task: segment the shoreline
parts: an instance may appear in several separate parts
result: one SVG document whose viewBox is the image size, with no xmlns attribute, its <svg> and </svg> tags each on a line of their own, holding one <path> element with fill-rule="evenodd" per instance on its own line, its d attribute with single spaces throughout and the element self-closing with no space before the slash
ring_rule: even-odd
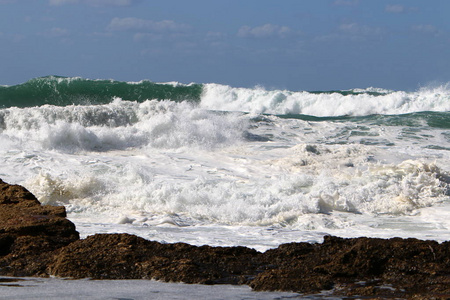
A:
<svg viewBox="0 0 450 300">
<path fill-rule="evenodd" d="M 27 277 L 23 278 L 11 277 L 0 277 L 0 286 L 2 299 L 94 299 L 133 299 L 137 300 L 154 299 L 190 299 L 233 300 L 252 299 L 265 300 L 303 298 L 301 294 L 290 292 L 256 292 L 246 285 L 207 285 L 175 283 L 170 283 L 152 280 L 91 280 L 87 279 L 73 280 L 61 278 L 47 278 Z M 318 297 L 308 296 L 308 299 L 325 299 L 321 293 Z M 9 282 L 2 283 L 3 279 Z M 332 297 L 326 299 L 337 299 Z"/>
<path fill-rule="evenodd" d="M 428 299 L 448 299 L 450 295 L 450 242 L 425 241 L 416 239 L 344 238 L 325 236 L 323 243 L 290 243 L 262 252 L 244 247 L 228 247 L 194 246 L 185 243 L 163 244 L 127 234 L 96 234 L 81 240 L 74 224 L 67 219 L 64 207 L 44 206 L 26 189 L 17 185 L 10 185 L 0 180 L 0 275 L 22 277 L 36 276 L 41 277 L 55 276 L 60 277 L 101 279 L 154 279 L 167 282 L 180 282 L 196 284 L 224 284 L 247 285 L 256 291 L 291 291 L 306 294 L 313 294 L 328 290 L 335 296 L 351 296 Z"/>
</svg>

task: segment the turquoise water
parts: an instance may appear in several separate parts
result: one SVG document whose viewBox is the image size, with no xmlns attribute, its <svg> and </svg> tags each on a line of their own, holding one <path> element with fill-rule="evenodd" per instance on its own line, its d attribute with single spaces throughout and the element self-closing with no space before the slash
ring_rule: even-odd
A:
<svg viewBox="0 0 450 300">
<path fill-rule="evenodd" d="M 0 86 L 0 107 L 29 107 L 45 105 L 45 104 L 61 106 L 72 105 L 90 105 L 110 103 L 114 97 L 141 102 L 148 99 L 168 99 L 174 101 L 181 101 L 185 100 L 194 101 L 199 101 L 202 89 L 200 84 L 184 85 L 159 84 L 148 81 L 143 81 L 135 83 L 130 83 L 111 80 L 92 80 L 80 78 L 70 78 L 54 76 L 37 78 L 32 79 L 22 84 L 11 86 Z"/>
<path fill-rule="evenodd" d="M 197 245 L 248 246 L 262 251 L 285 242 L 297 241 L 320 242 L 325 233 L 347 237 L 364 236 L 387 237 L 397 236 L 439 240 L 450 240 L 450 93 L 447 85 L 413 91 L 391 91 L 375 88 L 334 91 L 295 91 L 232 87 L 215 83 L 192 84 L 140 82 L 136 83 L 51 76 L 33 79 L 23 84 L 0 88 L 0 177 L 6 182 L 25 185 L 43 204 L 64 205 L 82 236 L 103 232 L 126 232 L 162 242 L 186 242 Z"/>
</svg>

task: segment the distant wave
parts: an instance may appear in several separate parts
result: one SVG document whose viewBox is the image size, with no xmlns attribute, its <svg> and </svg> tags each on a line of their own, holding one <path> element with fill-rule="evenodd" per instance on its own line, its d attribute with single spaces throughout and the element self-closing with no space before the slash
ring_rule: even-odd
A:
<svg viewBox="0 0 450 300">
<path fill-rule="evenodd" d="M 198 84 L 185 85 L 177 83 L 154 83 L 146 80 L 138 82 L 125 82 L 110 80 L 93 80 L 76 77 L 72 78 L 55 76 L 49 76 L 32 79 L 22 84 L 11 86 L 0 86 L 0 107 L 28 107 L 41 106 L 46 104 L 59 106 L 76 105 L 85 105 L 106 104 L 112 102 L 114 98 L 121 98 L 125 100 L 129 100 L 141 102 L 151 99 L 180 101 L 187 100 L 199 101 L 202 90 L 202 86 Z"/>
<path fill-rule="evenodd" d="M 229 86 L 216 84 L 206 84 L 203 88 L 201 103 L 202 108 L 227 111 L 242 111 L 256 113 L 283 115 L 289 114 L 293 115 L 299 114 L 322 117 L 385 115 L 394 115 L 428 111 L 439 112 L 450 112 L 450 88 L 446 85 L 431 89 L 422 89 L 416 92 L 393 91 L 371 88 L 362 90 L 360 89 L 337 91 L 294 92 L 285 90 L 266 90 L 262 88 L 234 88 Z"/>
<path fill-rule="evenodd" d="M 374 88 L 328 91 L 305 91 L 267 90 L 261 87 L 249 88 L 238 88 L 214 83 L 204 84 L 191 84 L 187 85 L 174 82 L 166 83 L 156 83 L 145 80 L 137 82 L 125 82 L 110 80 L 93 80 L 76 77 L 72 78 L 53 76 L 34 78 L 22 84 L 11 86 L 0 86 L 0 108 L 19 107 L 32 107 L 46 105 L 64 106 L 73 105 L 92 105 L 107 104 L 113 102 L 115 98 L 140 102 L 147 100 L 168 100 L 178 102 L 186 101 L 198 104 L 200 108 L 219 111 L 236 111 L 260 114 L 289 115 L 306 115 L 318 117 L 360 116 L 381 115 L 396 115 L 423 112 L 450 112 L 450 89 L 448 84 L 433 88 L 424 88 L 414 92 L 396 91 Z"/>
</svg>

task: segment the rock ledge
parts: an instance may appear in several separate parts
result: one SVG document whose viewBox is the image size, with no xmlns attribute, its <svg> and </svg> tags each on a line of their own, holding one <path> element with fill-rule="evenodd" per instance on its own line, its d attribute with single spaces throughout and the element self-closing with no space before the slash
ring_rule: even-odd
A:
<svg viewBox="0 0 450 300">
<path fill-rule="evenodd" d="M 296 243 L 284 244 L 263 253 L 244 247 L 228 247 L 194 246 L 183 243 L 163 244 L 127 234 L 98 234 L 80 240 L 74 224 L 67 219 L 64 207 L 42 206 L 32 194 L 21 186 L 7 184 L 0 180 L 0 275 L 17 276 L 56 276 L 78 278 L 107 279 L 153 279 L 165 281 L 206 284 L 246 284 L 259 291 L 293 291 L 303 293 L 315 293 L 325 290 L 332 290 L 335 295 L 350 296 L 355 295 L 374 298 L 450 299 L 450 242 L 438 243 L 434 241 L 394 238 L 390 239 L 358 238 L 344 239 L 327 235 L 322 244 Z"/>
</svg>

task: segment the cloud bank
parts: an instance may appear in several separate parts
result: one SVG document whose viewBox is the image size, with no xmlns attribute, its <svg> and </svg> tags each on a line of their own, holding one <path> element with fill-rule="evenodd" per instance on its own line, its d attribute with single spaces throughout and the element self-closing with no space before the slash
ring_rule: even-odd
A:
<svg viewBox="0 0 450 300">
<path fill-rule="evenodd" d="M 388 13 L 400 14 L 405 13 L 417 11 L 418 9 L 414 7 L 408 7 L 401 5 L 386 5 L 385 9 L 384 11 Z"/>
<path fill-rule="evenodd" d="M 172 20 L 156 21 L 131 17 L 129 18 L 113 18 L 107 28 L 108 30 L 115 31 L 124 31 L 147 32 L 156 32 L 160 33 L 167 32 L 185 32 L 189 30 L 191 26 L 184 24 L 178 23 Z"/>
<path fill-rule="evenodd" d="M 243 38 L 284 38 L 290 35 L 293 31 L 289 27 L 270 24 L 266 24 L 258 27 L 242 26 L 238 31 L 237 36 Z"/>
</svg>

